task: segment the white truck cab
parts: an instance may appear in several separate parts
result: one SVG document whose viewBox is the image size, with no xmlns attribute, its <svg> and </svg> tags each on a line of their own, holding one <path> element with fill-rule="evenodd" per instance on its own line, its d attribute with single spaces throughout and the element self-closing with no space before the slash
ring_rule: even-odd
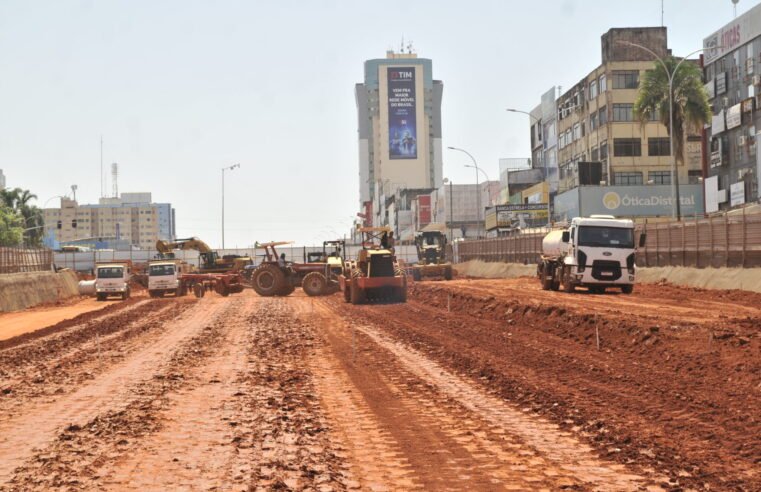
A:
<svg viewBox="0 0 761 492">
<path fill-rule="evenodd" d="M 594 215 L 587 218 L 574 218 L 567 229 L 560 231 L 553 231 L 545 236 L 542 246 L 542 259 L 538 267 L 538 274 L 543 288 L 557 290 L 561 284 L 566 292 L 571 292 L 578 286 L 585 287 L 594 292 L 602 292 L 609 287 L 617 287 L 627 294 L 632 292 L 636 277 L 636 263 L 635 230 L 633 221 L 628 219 L 617 219 L 612 216 Z M 644 245 L 645 237 L 643 233 L 639 239 L 640 245 Z"/>
<path fill-rule="evenodd" d="M 99 301 L 104 301 L 110 296 L 119 296 L 125 301 L 130 295 L 129 283 L 131 272 L 131 264 L 128 262 L 109 262 L 107 263 L 96 263 L 95 268 L 95 286 L 96 296 Z"/>
<path fill-rule="evenodd" d="M 173 294 L 177 296 L 185 295 L 185 286 L 182 284 L 180 276 L 187 271 L 187 263 L 176 260 L 159 260 L 150 262 L 148 268 L 148 288 L 150 297 L 162 297 L 167 294 Z"/>
</svg>

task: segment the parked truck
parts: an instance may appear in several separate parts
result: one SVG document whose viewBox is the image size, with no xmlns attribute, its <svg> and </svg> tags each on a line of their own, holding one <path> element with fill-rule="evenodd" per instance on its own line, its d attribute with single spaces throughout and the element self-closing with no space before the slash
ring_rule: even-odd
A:
<svg viewBox="0 0 761 492">
<path fill-rule="evenodd" d="M 189 266 L 186 262 L 179 260 L 156 260 L 149 262 L 148 268 L 148 292 L 151 297 L 163 297 L 167 294 L 172 294 L 176 297 L 187 295 L 187 287 L 185 283 L 181 281 L 181 275 L 191 272 Z"/>
<path fill-rule="evenodd" d="M 562 286 L 564 291 L 573 292 L 576 287 L 583 287 L 594 293 L 604 293 L 606 288 L 620 288 L 623 293 L 628 294 L 633 292 L 636 275 L 635 249 L 635 230 L 633 222 L 627 219 L 619 219 L 606 215 L 593 215 L 588 218 L 574 218 L 566 229 L 550 231 L 543 239 L 541 259 L 537 267 L 537 275 L 544 290 L 557 290 Z M 639 238 L 639 246 L 643 247 L 646 237 L 642 233 Z"/>
<path fill-rule="evenodd" d="M 110 296 L 119 296 L 125 301 L 130 295 L 130 290 L 129 283 L 131 272 L 131 262 L 127 261 L 123 262 L 114 261 L 110 262 L 98 262 L 95 266 L 95 290 L 97 301 L 104 301 Z"/>
</svg>

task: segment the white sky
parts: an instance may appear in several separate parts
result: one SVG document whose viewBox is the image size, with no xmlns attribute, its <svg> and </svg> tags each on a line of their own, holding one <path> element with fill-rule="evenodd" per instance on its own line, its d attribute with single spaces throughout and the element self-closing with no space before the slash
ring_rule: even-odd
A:
<svg viewBox="0 0 761 492">
<path fill-rule="evenodd" d="M 474 0 L 300 1 L 78 0 L 0 0 L 0 163 L 10 186 L 28 188 L 39 196 L 39 205 L 77 183 L 79 203 L 95 203 L 100 193 L 99 138 L 105 136 L 104 164 L 120 163 L 119 191 L 151 191 L 155 202 L 172 202 L 177 210 L 178 236 L 197 235 L 216 247 L 221 243 L 220 167 L 239 162 L 242 167 L 226 176 L 226 247 L 247 246 L 257 241 L 290 240 L 314 245 L 347 231 L 358 208 L 358 157 L 354 84 L 363 80 L 363 60 L 384 57 L 386 49 L 399 46 L 402 37 L 413 42 L 419 56 L 433 59 L 434 78 L 445 82 L 442 115 L 444 144 L 469 149 L 492 179 L 498 179 L 498 158 L 529 156 L 528 117 L 504 112 L 506 106 L 529 110 L 539 103 L 541 94 L 554 84 L 569 88 L 600 63 L 600 36 L 611 27 L 656 26 L 661 22 L 661 0 Z M 731 0 L 665 0 L 665 20 L 673 53 L 684 55 L 700 47 L 703 38 L 733 19 Z M 474 181 L 473 170 L 464 168 L 465 155 L 450 152 L 444 155 L 444 175 L 459 183 Z M 740 0 L 738 16 L 758 2 Z"/>
</svg>

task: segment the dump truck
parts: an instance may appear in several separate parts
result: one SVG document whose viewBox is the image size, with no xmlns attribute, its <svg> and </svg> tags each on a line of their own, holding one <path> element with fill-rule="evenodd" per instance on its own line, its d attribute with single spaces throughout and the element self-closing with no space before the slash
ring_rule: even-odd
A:
<svg viewBox="0 0 761 492">
<path fill-rule="evenodd" d="M 190 265 L 183 261 L 179 260 L 154 260 L 149 262 L 148 267 L 148 292 L 151 297 L 163 297 L 169 293 L 177 297 L 186 295 L 188 291 L 187 283 L 182 281 L 182 275 L 191 272 Z"/>
<path fill-rule="evenodd" d="M 636 277 L 636 256 L 634 223 L 627 219 L 620 219 L 607 215 L 593 215 L 587 218 L 576 217 L 566 229 L 550 231 L 543 239 L 541 256 L 537 268 L 537 275 L 543 290 L 558 290 L 561 286 L 565 292 L 572 292 L 578 287 L 583 287 L 594 293 L 604 293 L 607 288 L 620 288 L 623 293 L 632 294 Z M 641 234 L 639 238 L 640 248 L 644 245 L 647 236 Z"/>
<path fill-rule="evenodd" d="M 113 261 L 109 262 L 96 262 L 95 267 L 95 293 L 98 301 L 104 301 L 111 296 L 119 296 L 124 300 L 130 297 L 130 289 L 129 284 L 132 266 L 130 261 Z"/>
<path fill-rule="evenodd" d="M 389 227 L 363 227 L 358 230 L 363 235 L 362 248 L 358 253 L 356 260 L 346 261 L 343 272 L 339 275 L 339 286 L 344 296 L 344 300 L 353 304 L 360 304 L 370 301 L 389 301 L 406 302 L 407 294 L 407 281 L 405 271 L 398 263 L 393 247 L 386 246 L 386 239 L 391 231 Z"/>
<path fill-rule="evenodd" d="M 446 280 L 452 280 L 452 264 L 446 260 L 446 235 L 440 231 L 419 231 L 415 237 L 415 243 L 418 259 L 417 263 L 411 267 L 411 272 L 414 280 L 419 281 L 425 278 L 442 277 Z"/>
</svg>

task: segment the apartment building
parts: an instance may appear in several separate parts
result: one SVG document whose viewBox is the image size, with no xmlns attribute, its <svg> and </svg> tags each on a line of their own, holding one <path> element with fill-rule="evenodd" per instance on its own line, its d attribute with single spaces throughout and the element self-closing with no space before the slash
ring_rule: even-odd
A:
<svg viewBox="0 0 761 492">
<path fill-rule="evenodd" d="M 671 161 L 668 131 L 657 115 L 644 124 L 634 117 L 633 110 L 641 76 L 655 65 L 654 56 L 646 50 L 627 43 L 644 46 L 660 57 L 668 56 L 670 52 L 667 46 L 667 31 L 665 27 L 646 27 L 642 28 L 613 28 L 603 35 L 601 41 L 602 63 L 557 99 L 557 158 L 559 170 L 558 192 L 562 192 L 583 185 L 642 185 L 646 184 L 661 185 L 671 184 Z M 702 149 L 699 129 L 690 129 L 686 137 L 684 162 L 678 162 L 679 182 L 685 184 L 699 183 L 702 173 Z M 600 163 L 593 166 L 578 166 L 585 162 Z M 599 172 L 587 173 L 583 169 L 597 168 Z M 590 175 L 596 182 L 589 182 Z"/>
</svg>

